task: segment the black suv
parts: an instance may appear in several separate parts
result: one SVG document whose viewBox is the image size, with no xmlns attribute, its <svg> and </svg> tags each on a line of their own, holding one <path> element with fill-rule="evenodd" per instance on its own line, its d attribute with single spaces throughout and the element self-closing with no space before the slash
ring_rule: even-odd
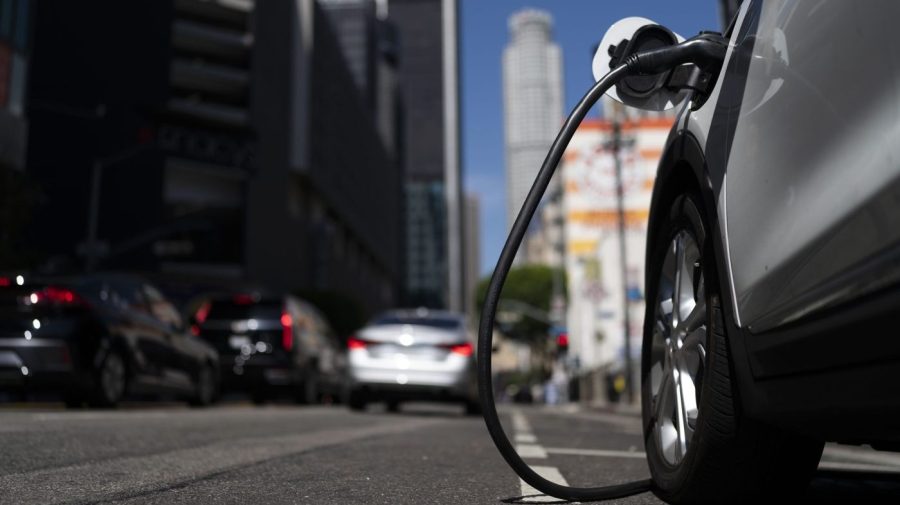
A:
<svg viewBox="0 0 900 505">
<path fill-rule="evenodd" d="M 205 296 L 196 306 L 191 317 L 192 331 L 215 347 L 221 356 L 222 389 L 249 393 L 254 403 L 261 404 L 278 395 L 289 395 L 299 403 L 317 403 L 325 394 L 338 401 L 346 389 L 346 356 L 342 346 L 337 343 L 329 325 L 317 310 L 309 304 L 292 296 L 270 295 L 255 292 L 243 293 Z"/>
</svg>

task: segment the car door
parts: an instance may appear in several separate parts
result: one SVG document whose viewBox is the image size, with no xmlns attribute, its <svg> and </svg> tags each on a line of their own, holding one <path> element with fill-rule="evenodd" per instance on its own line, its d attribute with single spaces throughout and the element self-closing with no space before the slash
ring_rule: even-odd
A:
<svg viewBox="0 0 900 505">
<path fill-rule="evenodd" d="M 163 381 L 166 360 L 165 351 L 165 337 L 150 313 L 147 301 L 142 291 L 140 284 L 126 279 L 115 278 L 108 281 L 109 301 L 121 315 L 122 324 L 119 328 L 121 335 L 125 338 L 132 353 L 129 360 L 139 387 L 148 388 L 158 387 Z"/>
<path fill-rule="evenodd" d="M 193 383 L 192 378 L 197 368 L 196 358 L 190 353 L 190 343 L 185 341 L 186 337 L 184 325 L 177 310 L 164 296 L 158 289 L 147 283 L 142 283 L 141 289 L 147 301 L 149 310 L 155 330 L 162 336 L 159 352 L 163 378 L 167 386 L 190 391 Z"/>
<path fill-rule="evenodd" d="M 727 230 L 735 298 L 741 323 L 755 333 L 765 333 L 804 320 L 805 316 L 854 300 L 900 279 L 900 226 L 896 225 L 900 209 L 900 39 L 895 35 L 900 3 L 889 0 L 862 2 L 831 0 L 815 2 L 756 2 L 750 5 L 743 25 L 752 25 L 735 47 L 735 57 L 749 59 L 740 110 L 727 163 Z"/>
</svg>

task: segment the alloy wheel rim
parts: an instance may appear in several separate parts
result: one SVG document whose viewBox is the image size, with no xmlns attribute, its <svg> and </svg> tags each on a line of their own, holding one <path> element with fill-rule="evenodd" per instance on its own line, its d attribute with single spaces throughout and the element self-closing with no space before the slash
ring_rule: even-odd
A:
<svg viewBox="0 0 900 505">
<path fill-rule="evenodd" d="M 663 459 L 670 465 L 678 465 L 687 454 L 699 415 L 699 399 L 706 363 L 708 307 L 702 268 L 702 255 L 695 239 L 689 232 L 682 230 L 672 240 L 664 259 L 658 287 L 650 355 L 650 408 L 656 445 Z"/>
</svg>

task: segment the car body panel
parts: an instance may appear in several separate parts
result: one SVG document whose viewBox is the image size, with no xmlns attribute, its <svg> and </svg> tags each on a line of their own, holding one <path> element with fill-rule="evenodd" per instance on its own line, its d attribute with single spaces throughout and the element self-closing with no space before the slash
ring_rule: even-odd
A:
<svg viewBox="0 0 900 505">
<path fill-rule="evenodd" d="M 895 6 L 834 1 L 788 3 L 745 1 L 738 15 L 722 70 L 708 99 L 698 108 L 682 108 L 663 153 L 651 205 L 648 245 L 659 239 L 653 230 L 665 216 L 674 195 L 686 187 L 698 189 L 710 226 L 737 393 L 743 412 L 751 418 L 835 441 L 896 446 L 900 434 L 889 420 L 900 408 L 900 398 L 890 386 L 900 371 L 900 340 L 885 332 L 900 307 L 896 216 L 900 215 L 896 140 L 900 114 L 893 42 L 877 48 L 875 36 L 893 36 L 887 25 L 897 16 L 867 19 L 880 6 L 895 11 Z M 843 59 L 860 57 L 848 67 L 881 78 L 867 95 L 865 78 L 853 72 L 829 76 L 827 68 L 842 68 L 822 58 L 835 48 Z M 773 46 L 787 47 L 791 66 L 803 57 L 805 62 L 776 77 L 773 57 L 784 63 Z M 821 54 L 797 41 L 800 27 L 812 33 Z M 838 81 L 802 96 L 810 78 Z M 823 93 L 842 95 L 829 105 L 841 113 L 817 109 Z M 761 33 L 781 26 L 785 40 L 777 42 Z M 880 54 L 891 60 L 876 70 Z M 778 146 L 770 151 L 766 147 L 772 135 Z M 820 123 L 798 132 L 807 123 Z M 798 233 L 797 222 L 808 228 Z M 824 196 L 840 202 L 829 205 Z M 795 135 L 801 145 L 791 145 Z"/>
</svg>

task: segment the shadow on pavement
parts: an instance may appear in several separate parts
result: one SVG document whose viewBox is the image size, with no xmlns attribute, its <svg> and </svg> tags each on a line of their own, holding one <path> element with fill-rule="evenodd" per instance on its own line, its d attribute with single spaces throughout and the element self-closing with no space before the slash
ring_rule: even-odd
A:
<svg viewBox="0 0 900 505">
<path fill-rule="evenodd" d="M 828 504 L 895 505 L 900 503 L 900 473 L 867 472 L 832 470 L 819 470 L 811 482 L 808 493 L 804 499 L 794 503 L 811 505 Z M 499 500 L 501 503 L 516 504 L 535 503 L 535 498 L 547 498 L 541 494 L 536 494 L 511 497 Z M 547 501 L 541 500 L 541 503 L 556 504 L 574 503 L 565 500 Z M 778 503 L 778 497 L 774 495 L 768 503 Z"/>
<path fill-rule="evenodd" d="M 831 504 L 835 503 L 860 504 L 895 504 L 900 503 L 900 473 L 867 472 L 832 470 L 819 470 L 811 483 L 807 498 L 801 503 L 814 504 Z"/>
</svg>

